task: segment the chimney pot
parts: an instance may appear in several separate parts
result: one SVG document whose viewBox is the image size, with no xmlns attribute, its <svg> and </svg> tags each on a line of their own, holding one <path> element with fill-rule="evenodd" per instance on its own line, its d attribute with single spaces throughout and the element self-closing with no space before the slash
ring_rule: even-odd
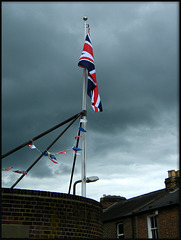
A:
<svg viewBox="0 0 181 240">
<path fill-rule="evenodd" d="M 172 177 L 176 176 L 176 174 L 175 170 L 169 170 L 168 172 L 168 176 L 169 178 Z"/>
<path fill-rule="evenodd" d="M 165 185 L 167 190 L 171 191 L 176 189 L 179 188 L 179 179 L 180 173 L 179 175 L 179 170 L 177 171 L 173 170 L 169 170 L 168 173 L 168 178 L 165 179 Z"/>
<path fill-rule="evenodd" d="M 176 176 L 179 177 L 180 177 L 180 173 L 178 169 L 176 172 Z"/>
<path fill-rule="evenodd" d="M 127 199 L 124 197 L 113 195 L 105 195 L 104 193 L 103 197 L 100 198 L 100 203 L 102 204 L 103 208 L 104 209 L 105 209 L 117 202 L 122 201 Z"/>
</svg>

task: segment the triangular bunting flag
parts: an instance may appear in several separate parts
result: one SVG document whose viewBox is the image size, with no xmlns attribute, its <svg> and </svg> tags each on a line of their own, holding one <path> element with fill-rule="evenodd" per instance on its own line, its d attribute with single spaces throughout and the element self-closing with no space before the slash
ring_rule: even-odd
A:
<svg viewBox="0 0 181 240">
<path fill-rule="evenodd" d="M 86 131 L 84 128 L 80 127 L 79 126 L 79 130 L 83 132 L 87 132 Z"/>
<path fill-rule="evenodd" d="M 66 151 L 60 151 L 62 152 L 58 152 L 57 154 L 66 154 Z"/>
<path fill-rule="evenodd" d="M 28 173 L 25 171 L 16 170 L 14 171 L 13 172 L 25 175 Z"/>
<path fill-rule="evenodd" d="M 76 138 L 74 139 L 81 138 L 83 137 L 78 135 L 74 137 Z"/>
<path fill-rule="evenodd" d="M 36 149 L 36 147 L 33 143 L 32 141 L 31 143 L 26 146 L 30 147 L 32 149 Z"/>
<path fill-rule="evenodd" d="M 9 166 L 8 168 L 4 169 L 1 170 L 3 171 L 8 171 L 14 167 Z"/>
<path fill-rule="evenodd" d="M 71 148 L 75 151 L 81 151 L 83 149 L 76 147 Z"/>
</svg>

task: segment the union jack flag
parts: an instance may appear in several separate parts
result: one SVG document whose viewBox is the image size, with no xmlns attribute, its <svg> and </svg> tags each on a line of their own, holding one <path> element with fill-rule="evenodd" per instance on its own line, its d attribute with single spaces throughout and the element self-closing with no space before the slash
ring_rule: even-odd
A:
<svg viewBox="0 0 181 240">
<path fill-rule="evenodd" d="M 90 35 L 90 31 L 88 31 L 88 33 L 86 37 L 84 45 L 83 50 L 79 59 L 78 66 L 84 68 L 86 68 L 88 71 L 88 78 L 87 93 L 88 95 L 91 99 L 91 104 L 95 112 L 102 112 L 103 110 L 99 94 L 98 89 L 98 87 L 96 79 L 96 73 L 94 60 L 92 44 Z"/>
</svg>

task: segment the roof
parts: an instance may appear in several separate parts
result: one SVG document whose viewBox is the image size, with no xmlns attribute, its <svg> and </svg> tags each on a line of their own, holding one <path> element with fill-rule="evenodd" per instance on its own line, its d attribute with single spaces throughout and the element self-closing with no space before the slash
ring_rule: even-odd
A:
<svg viewBox="0 0 181 240">
<path fill-rule="evenodd" d="M 176 191 L 170 192 L 166 189 L 163 189 L 159 190 L 142 195 L 132 198 L 126 200 L 122 200 L 112 205 L 106 209 L 105 210 L 103 214 L 103 222 L 105 222 L 128 216 L 135 214 L 139 214 L 139 213 L 157 209 L 162 207 L 171 206 L 169 205 L 179 204 L 179 189 L 174 190 Z"/>
</svg>

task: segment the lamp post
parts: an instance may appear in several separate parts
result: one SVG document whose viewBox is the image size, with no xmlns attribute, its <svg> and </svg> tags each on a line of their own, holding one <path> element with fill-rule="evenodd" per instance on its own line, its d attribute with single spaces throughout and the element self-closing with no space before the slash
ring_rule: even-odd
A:
<svg viewBox="0 0 181 240">
<path fill-rule="evenodd" d="M 90 176 L 92 177 L 87 177 L 86 179 L 86 183 L 95 182 L 100 179 L 96 176 Z M 77 183 L 81 183 L 82 181 L 83 180 L 78 180 L 74 183 L 73 188 L 73 195 L 75 195 L 76 185 Z"/>
</svg>

